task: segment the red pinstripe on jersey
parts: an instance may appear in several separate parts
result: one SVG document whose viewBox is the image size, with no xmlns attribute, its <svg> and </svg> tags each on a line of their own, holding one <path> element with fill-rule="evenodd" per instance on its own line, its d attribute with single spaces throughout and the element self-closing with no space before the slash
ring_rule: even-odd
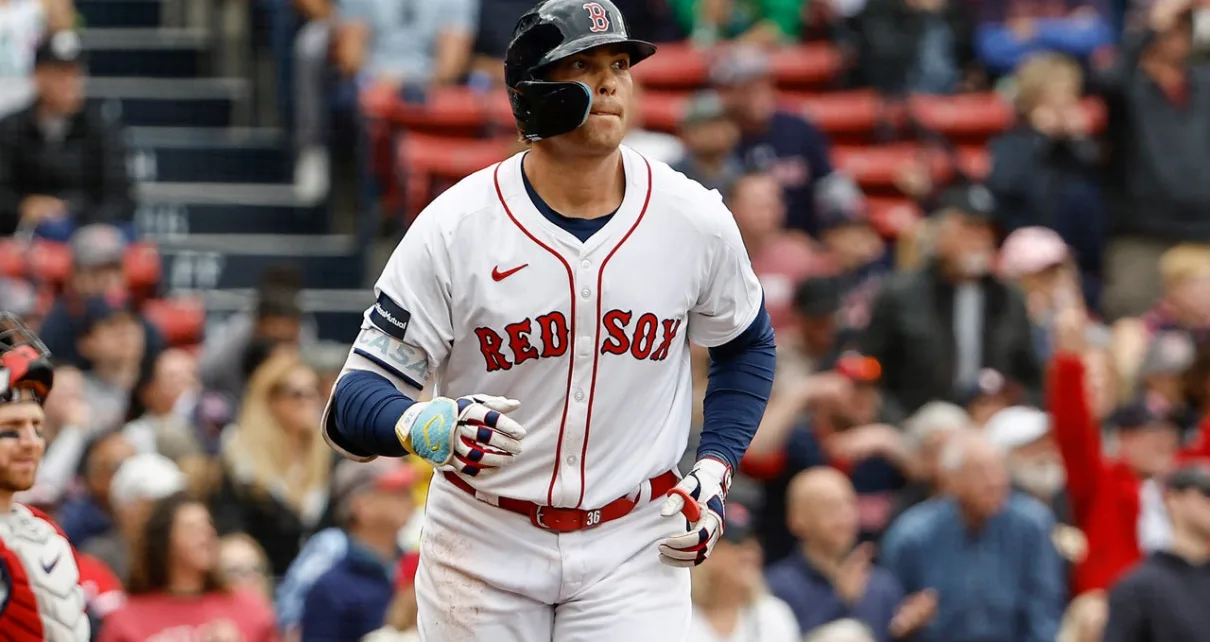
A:
<svg viewBox="0 0 1210 642">
<path fill-rule="evenodd" d="M 493 178 L 498 198 L 508 217 L 529 239 L 559 260 L 565 268 L 567 273 L 570 297 L 569 301 L 571 317 L 569 321 L 570 331 L 569 337 L 573 339 L 576 335 L 574 310 L 575 302 L 575 289 L 573 272 L 567 261 L 557 252 L 537 238 L 522 225 L 512 213 L 503 196 L 498 177 L 499 172 L 502 162 L 495 167 Z M 574 367 L 575 351 L 570 350 L 564 403 L 560 425 L 555 459 L 548 491 L 547 505 L 553 504 L 553 488 L 557 479 L 559 466 L 561 459 L 561 451 L 570 399 L 570 391 Z"/>
<path fill-rule="evenodd" d="M 606 266 L 614 255 L 630 237 L 644 217 L 651 199 L 652 189 L 652 172 L 649 162 L 643 157 L 647 170 L 647 192 L 641 209 L 638 216 L 632 226 L 602 262 L 598 270 L 597 289 L 597 308 L 593 355 L 593 373 L 591 379 L 582 450 L 580 458 L 581 467 L 580 474 L 581 487 L 580 494 L 576 507 L 580 507 L 583 501 L 585 486 L 586 456 L 590 432 L 595 386 L 597 379 L 598 363 L 601 352 L 599 348 L 603 312 L 602 307 L 602 293 L 603 277 Z M 572 294 L 574 299 L 574 287 Z"/>
</svg>

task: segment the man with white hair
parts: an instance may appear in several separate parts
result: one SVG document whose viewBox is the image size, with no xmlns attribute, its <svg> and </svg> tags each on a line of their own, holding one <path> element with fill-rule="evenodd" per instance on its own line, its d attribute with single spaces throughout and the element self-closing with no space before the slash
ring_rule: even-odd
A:
<svg viewBox="0 0 1210 642">
<path fill-rule="evenodd" d="M 81 550 L 100 559 L 124 582 L 129 579 L 130 563 L 128 546 L 141 532 L 153 505 L 159 500 L 186 490 L 186 476 L 173 461 L 157 453 L 145 453 L 133 456 L 122 462 L 110 482 L 109 503 L 117 528 L 108 535 L 94 538 L 85 543 Z"/>
<path fill-rule="evenodd" d="M 898 516 L 908 509 L 934 496 L 938 491 L 938 459 L 943 448 L 953 434 L 972 428 L 971 418 L 965 410 L 955 404 L 943 401 L 934 401 L 926 404 L 904 422 L 905 443 L 911 455 L 909 460 L 912 464 L 909 474 L 909 483 L 897 495 L 894 515 Z"/>
<path fill-rule="evenodd" d="M 938 595 L 938 611 L 927 627 L 916 635 L 914 642 L 940 642 L 948 640 L 980 640 L 986 642 L 1054 642 L 1066 597 L 1064 568 L 1051 540 L 1054 521 L 1050 511 L 1038 501 L 1019 493 L 1011 493 L 1004 452 L 979 432 L 956 434 L 943 448 L 939 462 L 944 495 L 907 510 L 892 527 L 882 542 L 883 562 L 909 593 L 932 588 Z"/>
</svg>

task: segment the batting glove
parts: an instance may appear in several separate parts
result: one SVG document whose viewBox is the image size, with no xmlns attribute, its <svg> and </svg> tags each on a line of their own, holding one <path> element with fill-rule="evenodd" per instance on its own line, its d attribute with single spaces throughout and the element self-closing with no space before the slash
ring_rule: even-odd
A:
<svg viewBox="0 0 1210 642">
<path fill-rule="evenodd" d="M 698 461 L 688 475 L 670 491 L 661 508 L 661 515 L 667 517 L 682 513 L 687 520 L 687 532 L 667 538 L 659 547 L 661 561 L 666 564 L 679 567 L 690 567 L 699 565 L 707 558 L 724 530 L 724 514 L 725 497 L 731 481 L 731 468 L 721 461 L 707 458 Z"/>
<path fill-rule="evenodd" d="M 418 402 L 409 407 L 396 424 L 396 434 L 405 449 L 437 467 L 451 467 L 458 472 L 471 476 L 485 475 L 510 462 L 521 450 L 521 440 L 527 432 L 518 423 L 503 414 L 517 410 L 521 402 L 503 397 L 483 395 L 471 395 L 455 399 L 439 397 L 427 402 Z"/>
</svg>

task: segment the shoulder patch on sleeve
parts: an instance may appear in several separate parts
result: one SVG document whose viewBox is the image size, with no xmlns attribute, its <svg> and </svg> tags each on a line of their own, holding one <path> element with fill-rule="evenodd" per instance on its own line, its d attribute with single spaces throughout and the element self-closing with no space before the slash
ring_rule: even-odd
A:
<svg viewBox="0 0 1210 642">
<path fill-rule="evenodd" d="M 404 340 L 410 320 L 410 313 L 383 292 L 378 298 L 375 304 L 371 307 L 369 317 L 371 322 L 384 333 L 400 341 Z"/>
</svg>

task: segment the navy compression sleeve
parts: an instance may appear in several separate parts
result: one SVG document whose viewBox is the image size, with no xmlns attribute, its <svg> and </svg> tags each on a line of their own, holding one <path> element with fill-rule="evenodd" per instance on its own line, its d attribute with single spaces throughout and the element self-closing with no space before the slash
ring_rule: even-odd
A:
<svg viewBox="0 0 1210 642">
<path fill-rule="evenodd" d="M 703 427 L 696 458 L 714 457 L 736 469 L 758 428 L 771 392 L 776 364 L 776 349 L 771 321 L 762 301 L 761 309 L 752 324 L 740 335 L 726 344 L 709 350 L 711 362 L 703 410 Z"/>
<path fill-rule="evenodd" d="M 340 445 L 355 454 L 375 455 L 397 457 L 407 454 L 395 434 L 395 425 L 402 415 L 415 401 L 398 391 L 390 381 L 381 375 L 370 371 L 354 370 L 341 377 L 335 387 L 332 403 L 332 410 L 335 428 L 341 439 Z"/>
</svg>

